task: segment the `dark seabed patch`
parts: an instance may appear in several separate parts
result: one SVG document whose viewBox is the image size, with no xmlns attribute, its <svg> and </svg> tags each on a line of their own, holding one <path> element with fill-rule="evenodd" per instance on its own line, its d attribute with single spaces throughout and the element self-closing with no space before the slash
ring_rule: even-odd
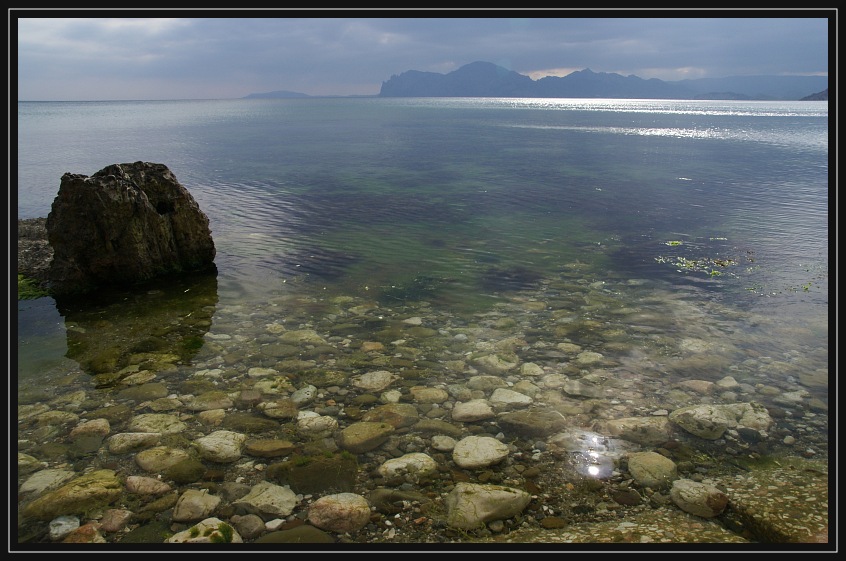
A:
<svg viewBox="0 0 846 561">
<path fill-rule="evenodd" d="M 440 293 L 453 284 L 452 279 L 426 275 L 419 275 L 408 281 L 385 288 L 378 297 L 379 302 L 385 305 L 395 305 L 402 302 L 415 302 L 427 300 L 437 300 Z"/>
<path fill-rule="evenodd" d="M 542 278 L 542 274 L 522 266 L 513 266 L 505 268 L 492 267 L 483 272 L 480 278 L 480 283 L 483 289 L 488 291 L 499 292 L 523 290 L 529 289 L 535 287 Z"/>
<path fill-rule="evenodd" d="M 301 250 L 289 258 L 284 265 L 287 272 L 295 276 L 303 275 L 324 280 L 334 280 L 343 276 L 348 268 L 360 261 L 360 257 L 347 252 L 316 247 Z"/>
</svg>

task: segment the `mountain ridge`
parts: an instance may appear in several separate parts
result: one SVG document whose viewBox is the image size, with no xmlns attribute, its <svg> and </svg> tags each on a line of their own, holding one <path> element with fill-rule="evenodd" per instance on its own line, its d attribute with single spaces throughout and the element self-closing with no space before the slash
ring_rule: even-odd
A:
<svg viewBox="0 0 846 561">
<path fill-rule="evenodd" d="M 828 85 L 828 76 L 737 76 L 721 78 L 688 79 L 679 81 L 663 81 L 655 78 L 644 79 L 634 75 L 624 76 L 615 73 L 595 72 L 588 68 L 560 77 L 548 76 L 537 80 L 489 62 L 475 61 L 447 74 L 411 70 L 392 76 L 382 84 L 378 97 L 524 97 L 685 99 L 799 100 L 826 89 Z"/>
<path fill-rule="evenodd" d="M 318 96 L 284 90 L 249 94 L 242 99 L 277 99 L 327 97 L 484 97 L 670 99 L 713 100 L 779 100 L 828 101 L 828 76 L 801 76 L 755 75 L 663 81 L 655 78 L 644 79 L 634 75 L 623 76 L 615 73 L 595 72 L 589 68 L 573 72 L 565 77 L 548 76 L 537 80 L 489 62 L 475 61 L 446 74 L 414 70 L 408 70 L 383 82 L 379 94 L 347 96 L 340 95 Z"/>
</svg>

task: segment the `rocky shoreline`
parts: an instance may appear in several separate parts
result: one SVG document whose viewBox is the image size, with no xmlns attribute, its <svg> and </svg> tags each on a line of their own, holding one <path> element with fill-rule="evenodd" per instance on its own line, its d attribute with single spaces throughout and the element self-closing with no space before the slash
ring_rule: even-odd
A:
<svg viewBox="0 0 846 561">
<path fill-rule="evenodd" d="M 804 543 L 810 550 L 828 544 L 827 405 L 808 391 L 816 381 L 801 370 L 801 353 L 754 358 L 714 379 L 686 378 L 669 383 L 652 356 L 637 356 L 619 343 L 619 326 L 634 326 L 650 334 L 649 323 L 667 320 L 613 304 L 614 294 L 639 288 L 635 280 L 574 285 L 564 277 L 519 294 L 495 311 L 467 319 L 446 316 L 419 302 L 389 309 L 352 297 L 302 302 L 276 301 L 253 307 L 218 306 L 202 337 L 202 353 L 189 362 L 167 349 L 137 349 L 120 368 L 91 375 L 74 362 L 44 375 L 50 383 L 18 389 L 17 547 L 36 550 L 40 544 L 84 543 L 143 548 L 172 543 L 235 542 L 257 547 L 283 543 L 331 549 L 364 545 L 373 548 L 521 547 L 526 544 L 565 548 L 570 544 L 735 544 L 742 549 Z M 595 345 L 576 337 L 570 317 L 555 311 L 571 309 L 574 295 L 606 303 L 609 321 L 590 326 L 602 334 Z M 719 353 L 683 320 L 673 357 L 663 359 L 682 368 Z M 36 235 L 19 236 L 19 271 L 38 272 L 48 258 Z"/>
<path fill-rule="evenodd" d="M 53 251 L 47 239 L 46 218 L 18 219 L 18 246 L 17 267 L 18 273 L 34 281 L 42 288 L 46 288 L 50 263 L 53 257 Z"/>
</svg>

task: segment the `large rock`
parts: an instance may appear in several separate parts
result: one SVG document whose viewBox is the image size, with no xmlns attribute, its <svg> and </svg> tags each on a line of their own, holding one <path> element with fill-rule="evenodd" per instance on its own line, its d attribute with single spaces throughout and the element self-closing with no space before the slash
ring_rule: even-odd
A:
<svg viewBox="0 0 846 561">
<path fill-rule="evenodd" d="M 468 530 L 483 527 L 486 523 L 497 520 L 504 520 L 520 514 L 531 501 L 531 495 L 525 491 L 500 485 L 478 484 L 459 482 L 446 498 L 447 516 L 446 522 L 450 527 Z"/>
<path fill-rule="evenodd" d="M 59 190 L 46 221 L 48 239 L 54 253 L 48 275 L 52 293 L 57 296 L 87 293 L 101 286 L 132 284 L 169 274 L 212 269 L 215 252 L 208 219 L 190 194 L 164 164 L 136 162 L 108 166 L 89 177 L 80 174 L 64 173 Z"/>
<path fill-rule="evenodd" d="M 113 470 L 101 469 L 87 473 L 69 481 L 61 487 L 41 495 L 33 501 L 25 506 L 22 513 L 24 517 L 47 521 L 64 514 L 82 514 L 109 505 L 119 497 L 123 490 L 122 483 Z"/>
<path fill-rule="evenodd" d="M 722 514 L 728 503 L 728 496 L 716 487 L 712 485 L 687 479 L 674 480 L 670 492 L 670 498 L 681 509 L 691 514 L 705 518 L 712 518 Z"/>
<path fill-rule="evenodd" d="M 754 432 L 759 439 L 768 437 L 767 431 L 774 423 L 768 411 L 763 405 L 755 402 L 742 402 L 722 405 L 707 404 L 682 407 L 671 412 L 668 417 L 670 421 L 693 435 L 710 440 L 716 440 L 722 437 L 726 430 L 744 428 Z"/>
<path fill-rule="evenodd" d="M 361 529 L 369 522 L 371 513 L 369 502 L 364 496 L 346 492 L 321 497 L 309 506 L 307 514 L 308 520 L 311 524 L 325 531 L 339 533 L 356 532 Z"/>
</svg>

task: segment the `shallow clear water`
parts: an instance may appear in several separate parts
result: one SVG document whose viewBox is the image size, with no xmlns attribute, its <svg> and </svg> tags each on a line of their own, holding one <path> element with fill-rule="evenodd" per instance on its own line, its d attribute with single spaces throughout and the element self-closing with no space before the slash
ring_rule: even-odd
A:
<svg viewBox="0 0 846 561">
<path fill-rule="evenodd" d="M 143 160 L 166 164 L 208 215 L 217 250 L 217 276 L 195 308 L 208 315 L 199 332 L 224 330 L 250 309 L 262 314 L 283 302 L 289 321 L 324 321 L 338 311 L 314 303 L 347 297 L 387 308 L 423 310 L 453 326 L 520 298 L 550 303 L 544 311 L 526 306 L 523 331 L 554 330 L 549 311 L 581 318 L 621 319 L 616 342 L 631 350 L 645 345 L 643 330 L 631 328 L 641 314 L 654 313 L 667 321 L 650 321 L 649 341 L 684 339 L 679 324 L 717 346 L 729 339 L 736 348 L 720 361 L 722 375 L 751 358 L 803 357 L 787 375 L 828 370 L 828 111 L 826 102 L 757 102 L 630 100 L 443 99 L 300 99 L 142 102 L 23 102 L 18 104 L 17 217 L 47 216 L 64 172 L 92 174 L 110 164 Z M 121 337 L 134 326 L 169 322 L 175 287 L 155 287 L 141 310 L 108 304 L 90 304 L 110 321 L 99 324 L 88 316 L 92 310 L 58 310 L 50 298 L 18 304 L 18 383 L 65 369 L 74 354 L 73 329 L 96 329 L 103 339 Z M 610 351 L 588 332 L 573 332 L 566 338 Z M 606 300 L 591 307 L 590 298 L 604 294 L 594 283 L 607 283 Z M 185 361 L 206 359 L 203 348 Z M 828 388 L 815 388 L 825 401 Z"/>
</svg>

